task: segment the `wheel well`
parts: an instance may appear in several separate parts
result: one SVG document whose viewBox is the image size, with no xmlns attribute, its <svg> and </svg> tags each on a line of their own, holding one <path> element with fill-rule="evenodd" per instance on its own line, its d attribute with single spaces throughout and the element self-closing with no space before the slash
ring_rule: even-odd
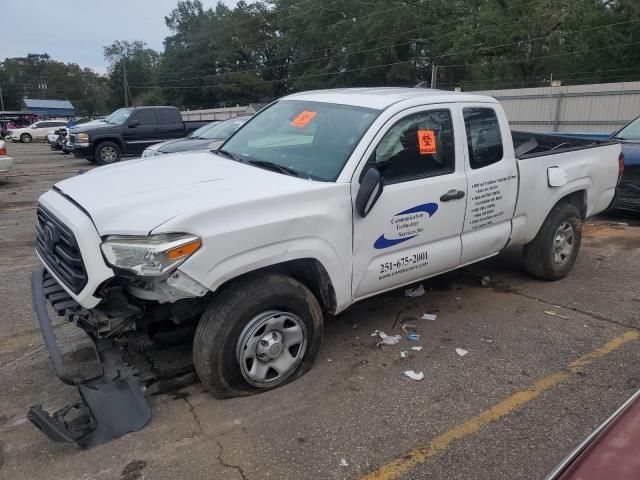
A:
<svg viewBox="0 0 640 480">
<path fill-rule="evenodd" d="M 221 285 L 218 291 L 221 292 L 228 286 L 241 278 L 259 273 L 269 272 L 287 275 L 297 280 L 306 286 L 315 296 L 324 311 L 330 313 L 335 313 L 337 305 L 335 290 L 328 274 L 324 267 L 318 260 L 311 258 L 298 259 L 272 265 L 248 272 L 240 276 L 230 280 Z"/>
<path fill-rule="evenodd" d="M 587 203 L 586 194 L 586 190 L 580 190 L 571 193 L 560 199 L 556 204 L 557 205 L 564 203 L 568 203 L 576 207 L 580 213 L 583 220 L 586 218 Z"/>
<path fill-rule="evenodd" d="M 123 150 L 123 146 L 119 140 L 120 139 L 114 138 L 99 138 L 101 139 L 97 139 L 94 143 L 94 152 L 102 143 L 107 142 L 111 142 L 117 145 L 121 152 L 122 154 Z"/>
</svg>

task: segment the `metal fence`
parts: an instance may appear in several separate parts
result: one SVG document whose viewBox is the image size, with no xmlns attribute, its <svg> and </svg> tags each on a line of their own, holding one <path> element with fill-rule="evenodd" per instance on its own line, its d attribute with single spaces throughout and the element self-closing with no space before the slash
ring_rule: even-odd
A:
<svg viewBox="0 0 640 480">
<path fill-rule="evenodd" d="M 630 120 L 640 115 L 640 81 L 615 83 L 565 86 L 556 86 L 503 90 L 478 91 L 473 93 L 494 96 L 503 106 L 514 130 L 576 132 L 612 132 L 625 124 Z"/>
</svg>

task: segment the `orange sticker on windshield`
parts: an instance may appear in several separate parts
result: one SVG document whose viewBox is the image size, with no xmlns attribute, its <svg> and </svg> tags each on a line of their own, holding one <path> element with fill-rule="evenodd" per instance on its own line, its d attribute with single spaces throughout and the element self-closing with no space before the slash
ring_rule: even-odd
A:
<svg viewBox="0 0 640 480">
<path fill-rule="evenodd" d="M 437 150 L 435 134 L 434 130 L 419 130 L 417 131 L 419 146 L 419 153 L 422 155 L 431 155 L 436 154 Z"/>
<path fill-rule="evenodd" d="M 299 127 L 304 127 L 316 116 L 317 112 L 311 111 L 302 111 L 296 118 L 290 122 L 292 126 Z"/>
</svg>

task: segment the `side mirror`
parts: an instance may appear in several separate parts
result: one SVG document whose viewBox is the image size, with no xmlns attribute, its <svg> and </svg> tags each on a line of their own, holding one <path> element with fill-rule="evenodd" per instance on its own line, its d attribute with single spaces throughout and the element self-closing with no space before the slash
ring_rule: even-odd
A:
<svg viewBox="0 0 640 480">
<path fill-rule="evenodd" d="M 360 187 L 356 196 L 355 205 L 356 210 L 362 218 L 366 217 L 382 194 L 384 184 L 383 179 L 378 169 L 374 167 L 370 167 L 360 182 Z"/>
<path fill-rule="evenodd" d="M 128 127 L 131 128 L 137 127 L 140 123 L 139 120 L 133 119 L 128 123 Z"/>
</svg>

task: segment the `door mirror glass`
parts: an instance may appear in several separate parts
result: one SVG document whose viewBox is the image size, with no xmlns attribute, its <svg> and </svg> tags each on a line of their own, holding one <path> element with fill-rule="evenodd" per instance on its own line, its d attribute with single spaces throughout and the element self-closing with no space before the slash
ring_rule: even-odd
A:
<svg viewBox="0 0 640 480">
<path fill-rule="evenodd" d="M 135 119 L 134 119 L 130 121 L 128 125 L 131 128 L 136 127 L 140 124 L 139 120 Z"/>
<path fill-rule="evenodd" d="M 355 208 L 359 215 L 363 218 L 367 216 L 381 195 L 383 190 L 383 179 L 378 169 L 374 167 L 370 167 L 362 179 L 355 201 Z"/>
</svg>

